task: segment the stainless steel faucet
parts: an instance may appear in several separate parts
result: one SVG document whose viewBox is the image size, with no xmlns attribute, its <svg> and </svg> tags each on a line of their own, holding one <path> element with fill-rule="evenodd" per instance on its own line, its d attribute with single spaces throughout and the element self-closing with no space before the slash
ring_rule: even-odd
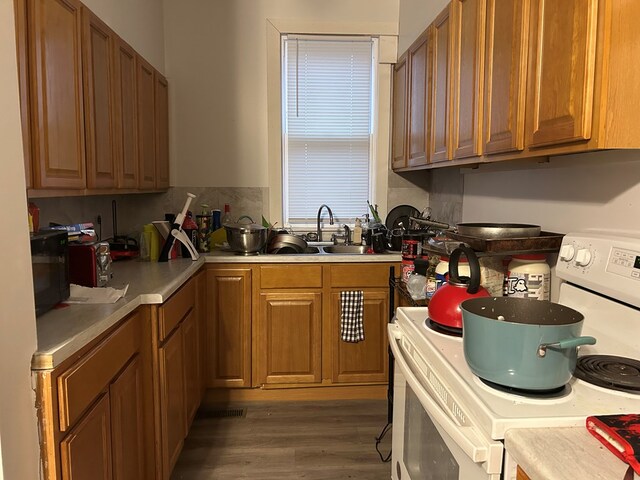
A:
<svg viewBox="0 0 640 480">
<path fill-rule="evenodd" d="M 324 204 L 322 204 L 319 209 L 317 215 L 317 231 L 318 241 L 322 241 L 322 232 L 320 226 L 321 213 L 323 208 L 327 208 L 326 209 L 329 215 L 329 221 L 330 225 L 334 225 L 334 219 L 332 211 L 328 205 Z"/>
</svg>

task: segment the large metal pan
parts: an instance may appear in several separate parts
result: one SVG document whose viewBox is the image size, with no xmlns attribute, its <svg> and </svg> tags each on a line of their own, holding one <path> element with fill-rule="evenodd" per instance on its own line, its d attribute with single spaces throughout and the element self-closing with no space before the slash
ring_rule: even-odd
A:
<svg viewBox="0 0 640 480">
<path fill-rule="evenodd" d="M 433 227 L 457 234 L 473 237 L 487 239 L 514 238 L 523 238 L 540 236 L 541 227 L 537 225 L 513 223 L 458 223 L 453 227 L 446 223 L 412 217 L 409 219 L 421 225 Z"/>
</svg>

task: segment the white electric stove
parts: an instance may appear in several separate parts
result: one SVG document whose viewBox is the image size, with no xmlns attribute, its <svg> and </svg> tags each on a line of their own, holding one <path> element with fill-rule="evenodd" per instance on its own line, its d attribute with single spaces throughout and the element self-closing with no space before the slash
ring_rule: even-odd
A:
<svg viewBox="0 0 640 480">
<path fill-rule="evenodd" d="M 596 345 L 579 347 L 579 356 L 596 355 L 596 369 L 622 374 L 623 389 L 631 379 L 630 391 L 622 391 L 594 384 L 575 377 L 560 391 L 541 395 L 499 390 L 486 384 L 471 372 L 464 358 L 462 339 L 437 332 L 427 326 L 428 309 L 424 308 L 398 308 L 395 323 L 389 324 L 389 339 L 395 359 L 392 477 L 397 480 L 439 479 L 514 479 L 514 465 L 504 464 L 502 439 L 507 428 L 584 426 L 586 416 L 622 413 L 640 413 L 640 325 L 640 238 L 635 238 L 591 233 L 566 235 L 555 270 L 557 277 L 565 281 L 560 287 L 558 302 L 576 309 L 585 316 L 582 333 L 597 338 Z M 620 366 L 617 362 L 598 364 L 603 355 L 627 358 L 631 365 Z"/>
</svg>

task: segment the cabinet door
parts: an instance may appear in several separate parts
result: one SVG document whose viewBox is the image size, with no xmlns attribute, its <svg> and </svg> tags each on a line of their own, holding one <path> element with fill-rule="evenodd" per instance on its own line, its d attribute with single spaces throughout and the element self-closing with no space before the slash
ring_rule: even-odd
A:
<svg viewBox="0 0 640 480">
<path fill-rule="evenodd" d="M 168 103 L 168 84 L 166 78 L 162 76 L 159 72 L 155 71 L 154 76 L 155 114 L 155 133 L 156 155 L 156 188 L 161 189 L 165 189 L 169 187 L 169 126 Z"/>
<path fill-rule="evenodd" d="M 167 477 L 173 468 L 182 448 L 186 432 L 185 405 L 184 398 L 185 394 L 183 348 L 181 328 L 177 328 L 174 332 L 159 349 L 160 385 L 161 438 L 163 471 Z"/>
<path fill-rule="evenodd" d="M 428 94 L 429 64 L 429 50 L 430 46 L 429 37 L 430 30 L 423 32 L 409 49 L 409 91 L 407 104 L 409 109 L 408 118 L 408 166 L 415 167 L 427 164 L 427 148 L 426 144 L 429 95 Z"/>
<path fill-rule="evenodd" d="M 199 336 L 197 318 L 195 309 L 191 311 L 183 321 L 181 328 L 182 332 L 184 359 L 185 399 L 185 414 L 187 425 L 187 430 L 195 415 L 200 403 L 201 384 Z"/>
<path fill-rule="evenodd" d="M 83 189 L 86 185 L 85 176 L 85 153 L 81 45 L 82 26 L 79 0 L 35 0 L 28 3 L 29 28 L 28 43 L 30 54 L 31 101 L 32 117 L 34 187 L 41 188 Z"/>
<path fill-rule="evenodd" d="M 432 93 L 429 155 L 430 163 L 446 161 L 451 158 L 451 144 L 450 140 L 451 130 L 451 35 L 450 7 L 448 5 L 435 20 L 432 25 L 433 30 L 432 61 L 433 72 L 432 77 Z"/>
<path fill-rule="evenodd" d="M 118 188 L 137 188 L 139 171 L 138 161 L 137 102 L 136 71 L 136 52 L 122 40 L 118 39 L 114 56 L 115 84 L 115 132 L 118 181 Z"/>
<path fill-rule="evenodd" d="M 487 35 L 485 97 L 485 116 L 484 153 L 489 154 L 519 151 L 524 150 L 524 133 L 526 90 L 527 54 L 529 34 L 529 0 L 509 0 L 505 1 L 487 0 Z"/>
<path fill-rule="evenodd" d="M 392 122 L 392 169 L 406 168 L 407 160 L 407 92 L 408 72 L 407 55 L 402 55 L 394 66 L 393 77 L 393 99 Z"/>
<path fill-rule="evenodd" d="M 206 387 L 206 358 L 205 354 L 207 342 L 207 328 L 206 321 L 207 317 L 206 304 L 207 293 L 206 288 L 206 273 L 202 271 L 195 276 L 196 294 L 195 310 L 197 319 L 198 327 L 199 368 L 200 370 L 200 400 L 204 395 Z"/>
<path fill-rule="evenodd" d="M 331 331 L 332 335 L 332 381 L 336 383 L 353 382 L 388 382 L 388 346 L 386 334 L 386 329 L 388 321 L 389 299 L 388 289 L 364 289 L 363 321 L 364 331 L 364 340 L 356 343 L 342 341 L 340 335 L 341 309 L 340 292 L 333 290 L 332 297 Z"/>
<path fill-rule="evenodd" d="M 453 130 L 452 137 L 454 158 L 467 158 L 481 155 L 483 100 L 485 33 L 486 9 L 486 0 L 453 0 L 451 4 L 452 8 L 453 52 L 452 58 L 453 68 L 452 80 L 453 84 L 453 109 L 452 122 Z"/>
<path fill-rule="evenodd" d="M 257 354 L 258 374 L 258 384 L 286 383 L 321 383 L 322 314 L 321 316 L 321 293 L 279 292 L 277 293 L 261 293 L 259 298 Z"/>
<path fill-rule="evenodd" d="M 145 470 L 144 419 L 144 399 L 142 377 L 142 364 L 140 355 L 136 355 L 125 369 L 110 386 L 111 420 L 113 467 L 113 480 L 135 480 L 147 478 Z"/>
<path fill-rule="evenodd" d="M 137 82 L 138 134 L 139 187 L 142 189 L 155 189 L 156 185 L 155 139 L 155 122 L 154 99 L 154 70 L 152 66 L 137 54 L 136 59 Z"/>
<path fill-rule="evenodd" d="M 116 35 L 110 28 L 83 5 L 82 9 L 83 29 L 83 52 L 86 150 L 87 188 L 114 188 L 116 184 L 116 161 L 114 153 L 114 101 L 113 90 L 114 84 L 113 55 L 115 47 Z"/>
<path fill-rule="evenodd" d="M 63 480 L 82 480 L 86 479 L 99 480 L 111 480 L 112 476 L 111 463 L 111 449 L 110 412 L 109 395 L 103 394 L 96 404 L 60 443 L 62 474 Z"/>
<path fill-rule="evenodd" d="M 533 147 L 563 144 L 568 142 L 585 141 L 591 138 L 594 94 L 597 12 L 598 0 L 532 0 L 532 28 L 531 71 L 529 89 L 532 99 L 528 103 L 531 109 L 529 117 L 529 145 Z"/>
<path fill-rule="evenodd" d="M 207 369 L 207 387 L 251 387 L 251 270 L 247 268 L 207 270 L 207 348 L 206 355 Z"/>
<path fill-rule="evenodd" d="M 26 4 L 27 0 L 14 0 L 16 31 L 16 40 L 18 71 L 22 133 L 24 162 L 25 170 L 26 188 L 32 188 L 31 151 L 30 114 L 29 87 L 29 74 L 28 61 L 27 38 L 28 33 L 27 28 L 27 11 Z"/>
</svg>

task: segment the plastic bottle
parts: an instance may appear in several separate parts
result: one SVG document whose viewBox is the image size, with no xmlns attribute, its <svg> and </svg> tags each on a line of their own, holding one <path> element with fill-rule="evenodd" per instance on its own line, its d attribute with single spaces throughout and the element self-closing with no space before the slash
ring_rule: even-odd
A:
<svg viewBox="0 0 640 480">
<path fill-rule="evenodd" d="M 356 245 L 360 245 L 362 242 L 362 226 L 360 218 L 356 218 L 353 233 L 352 243 Z"/>
<path fill-rule="evenodd" d="M 521 298 L 535 298 L 539 300 L 549 300 L 550 296 L 550 268 L 546 261 L 546 255 L 542 254 L 523 254 L 521 255 L 513 255 L 512 259 L 508 266 L 505 278 L 505 286 L 504 295 L 507 296 Z"/>
<path fill-rule="evenodd" d="M 230 211 L 230 204 L 225 203 L 227 204 L 224 204 L 224 212 L 221 223 L 224 227 L 225 224 L 230 224 L 234 223 L 233 217 L 231 216 Z"/>
</svg>

